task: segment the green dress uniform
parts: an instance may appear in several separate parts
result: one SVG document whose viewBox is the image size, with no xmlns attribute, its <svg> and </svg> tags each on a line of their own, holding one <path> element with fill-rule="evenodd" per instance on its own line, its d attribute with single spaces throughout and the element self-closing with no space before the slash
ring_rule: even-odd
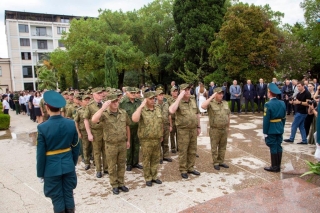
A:
<svg viewBox="0 0 320 213">
<path fill-rule="evenodd" d="M 143 159 L 143 171 L 146 182 L 159 180 L 157 178 L 157 170 L 159 162 L 159 158 L 160 140 L 163 135 L 163 123 L 161 110 L 159 106 L 155 105 L 153 111 L 146 107 L 148 106 L 143 107 L 139 121 L 138 136 L 140 140 Z M 148 91 L 150 92 L 145 93 L 144 96 L 146 98 L 150 98 L 155 96 L 155 92 Z"/>
<path fill-rule="evenodd" d="M 134 167 L 138 165 L 139 161 L 140 142 L 137 134 L 138 130 L 138 123 L 132 122 L 132 115 L 141 104 L 141 102 L 139 99 L 135 99 L 132 103 L 128 97 L 123 97 L 120 103 L 120 108 L 125 110 L 127 113 L 131 121 L 130 126 L 130 147 L 127 151 L 127 160 L 126 165 L 127 163 L 127 169 L 130 170 L 128 168 L 133 166 Z M 128 86 L 127 91 L 128 92 L 136 92 L 135 88 L 129 87 Z"/>
<path fill-rule="evenodd" d="M 282 149 L 281 145 L 283 138 L 284 129 L 286 118 L 286 109 L 284 101 L 278 100 L 275 96 L 267 102 L 264 107 L 263 126 L 263 134 L 265 135 L 265 139 L 266 145 L 270 148 L 271 158 L 271 167 L 263 168 L 267 171 L 276 172 L 280 172 L 281 163 L 282 155 Z M 269 83 L 269 88 L 270 92 L 274 94 L 279 94 L 281 93 L 277 86 L 273 83 Z"/>
<path fill-rule="evenodd" d="M 75 204 L 73 196 L 73 189 L 75 189 L 77 184 L 77 178 L 75 169 L 78 159 L 79 152 L 78 137 L 74 121 L 66 119 L 59 115 L 55 115 L 50 117 L 47 121 L 38 125 L 37 150 L 37 157 L 36 155 L 37 163 L 36 167 L 37 169 L 37 177 L 44 179 L 44 195 L 51 198 L 54 208 L 54 212 L 74 212 Z M 54 91 L 48 91 L 44 93 L 44 100 L 49 105 L 56 108 L 60 108 L 65 105 L 65 101 L 61 95 Z"/>
</svg>

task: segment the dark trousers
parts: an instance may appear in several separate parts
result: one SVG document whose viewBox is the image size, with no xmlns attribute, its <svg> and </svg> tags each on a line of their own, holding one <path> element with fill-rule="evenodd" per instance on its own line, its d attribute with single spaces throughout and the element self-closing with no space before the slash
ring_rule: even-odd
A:
<svg viewBox="0 0 320 213">
<path fill-rule="evenodd" d="M 9 109 L 4 109 L 4 114 L 9 114 Z"/>
<path fill-rule="evenodd" d="M 283 151 L 282 148 L 281 144 L 283 139 L 283 135 L 281 134 L 268 134 L 268 137 L 265 138 L 266 145 L 270 148 L 270 152 L 271 154 L 275 154 L 279 153 Z"/>
<path fill-rule="evenodd" d="M 36 117 L 34 112 L 34 108 L 32 107 L 30 111 L 30 119 L 34 121 L 36 120 Z"/>
<path fill-rule="evenodd" d="M 231 99 L 231 112 L 234 112 L 234 107 L 236 102 L 237 104 L 237 108 L 239 114 L 241 110 L 240 105 L 240 99 Z"/>
<path fill-rule="evenodd" d="M 249 111 L 248 110 L 248 104 L 250 101 L 251 108 L 253 113 L 254 111 L 254 99 L 245 99 L 245 112 Z"/>
<path fill-rule="evenodd" d="M 305 129 L 306 133 L 307 138 L 310 130 L 310 127 L 312 123 L 314 118 L 314 114 L 310 115 L 308 114 L 304 122 Z"/>
<path fill-rule="evenodd" d="M 77 184 L 77 177 L 75 171 L 68 173 L 62 175 L 50 177 L 44 177 L 44 192 L 45 196 L 51 198 L 55 213 L 56 212 L 61 212 L 67 209 L 71 209 L 75 208 L 75 204 L 73 194 L 73 189 L 75 189 Z"/>
<path fill-rule="evenodd" d="M 265 102 L 265 98 L 261 97 L 259 98 L 258 99 L 258 105 L 257 103 L 258 107 L 258 111 L 259 113 L 262 109 L 263 110 Z"/>
<path fill-rule="evenodd" d="M 292 104 L 289 103 L 289 100 L 284 100 L 284 102 L 286 106 L 287 114 L 290 114 L 291 112 L 292 107 L 293 109 Z"/>
</svg>

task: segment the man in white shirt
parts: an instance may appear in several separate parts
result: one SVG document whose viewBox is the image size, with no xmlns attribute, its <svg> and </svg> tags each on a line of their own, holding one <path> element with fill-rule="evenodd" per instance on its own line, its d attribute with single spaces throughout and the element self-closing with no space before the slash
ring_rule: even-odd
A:
<svg viewBox="0 0 320 213">
<path fill-rule="evenodd" d="M 9 114 L 10 105 L 9 105 L 8 101 L 8 97 L 5 93 L 2 97 L 3 101 L 2 100 L 3 109 L 2 110 L 4 114 Z"/>
</svg>

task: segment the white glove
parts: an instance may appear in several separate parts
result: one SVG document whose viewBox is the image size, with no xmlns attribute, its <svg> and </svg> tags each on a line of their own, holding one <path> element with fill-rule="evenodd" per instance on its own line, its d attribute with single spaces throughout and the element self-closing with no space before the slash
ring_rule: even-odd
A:
<svg viewBox="0 0 320 213">
<path fill-rule="evenodd" d="M 266 134 L 264 134 L 264 138 L 268 137 L 268 135 Z"/>
<path fill-rule="evenodd" d="M 41 177 L 42 178 L 38 178 L 38 179 L 40 183 L 44 183 L 44 179 Z"/>
</svg>

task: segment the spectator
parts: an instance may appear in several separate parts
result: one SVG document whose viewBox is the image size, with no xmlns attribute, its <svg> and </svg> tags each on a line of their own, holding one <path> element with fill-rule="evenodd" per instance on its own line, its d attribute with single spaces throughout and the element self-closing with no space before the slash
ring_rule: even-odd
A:
<svg viewBox="0 0 320 213">
<path fill-rule="evenodd" d="M 308 137 L 310 129 L 311 124 L 312 124 L 314 119 L 314 115 L 313 111 L 310 111 L 308 110 L 308 113 L 304 123 L 305 128 L 306 132 L 306 136 Z M 309 83 L 308 86 L 308 91 L 310 92 L 311 96 L 311 100 L 315 100 L 313 98 L 315 93 L 314 90 L 314 85 L 313 83 Z M 318 105 L 314 102 L 311 103 L 313 104 L 309 104 L 309 108 L 308 109 L 313 105 L 314 108 L 318 107 L 316 106 Z M 311 133 L 310 136 L 312 137 Z"/>
<path fill-rule="evenodd" d="M 237 85 L 237 80 L 234 80 L 233 83 L 233 85 L 231 85 L 229 90 L 230 94 L 231 104 L 232 105 L 231 108 L 231 112 L 234 113 L 234 107 L 235 103 L 237 103 L 237 107 L 238 113 L 241 113 L 240 102 L 241 93 L 241 89 L 239 85 Z"/>
<path fill-rule="evenodd" d="M 25 103 L 24 93 L 22 91 L 19 96 L 19 104 L 21 109 L 22 115 L 25 115 L 26 110 Z"/>
<path fill-rule="evenodd" d="M 9 114 L 10 105 L 8 101 L 8 95 L 4 94 L 2 97 L 2 106 L 3 106 L 2 110 L 4 114 Z"/>
<path fill-rule="evenodd" d="M 313 80 L 313 83 L 315 87 L 315 92 L 318 88 L 319 83 L 318 85 L 317 80 L 315 77 Z"/>
<path fill-rule="evenodd" d="M 249 101 L 251 106 L 252 112 L 253 114 L 254 112 L 254 100 L 256 95 L 255 93 L 255 89 L 253 85 L 251 84 L 251 80 L 247 80 L 247 84 L 244 86 L 243 95 L 245 99 L 245 112 L 247 115 L 248 107 L 248 103 Z"/>
<path fill-rule="evenodd" d="M 34 112 L 36 113 L 34 113 L 36 117 L 37 123 L 41 124 L 42 122 L 42 114 L 40 108 L 40 102 L 42 98 L 41 93 L 37 91 L 35 94 L 35 97 L 33 98 Z"/>
<path fill-rule="evenodd" d="M 227 82 L 224 82 L 222 87 L 223 95 L 223 100 L 227 101 L 227 97 L 228 91 Z M 208 98 L 210 97 L 212 96 L 208 96 Z"/>
<path fill-rule="evenodd" d="M 261 111 L 264 107 L 265 102 L 267 95 L 267 86 L 264 82 L 262 78 L 259 79 L 259 84 L 256 85 L 256 93 L 258 101 L 258 113 L 260 113 L 260 109 Z"/>
<path fill-rule="evenodd" d="M 282 99 L 284 102 L 286 106 L 287 115 L 290 115 L 291 113 L 292 104 L 289 103 L 289 101 L 293 96 L 294 93 L 291 82 L 288 80 L 286 80 L 285 83 L 285 85 L 283 86 L 281 91 L 282 95 Z"/>
<path fill-rule="evenodd" d="M 202 116 L 204 115 L 204 113 L 208 110 L 206 110 L 202 108 L 201 107 L 202 103 L 207 99 L 207 92 L 205 88 L 204 87 L 203 83 L 200 83 L 199 94 L 198 92 L 197 100 L 198 98 L 197 102 L 199 103 L 198 108 L 199 106 L 199 110 Z"/>
<path fill-rule="evenodd" d="M 208 97 L 211 97 L 213 93 L 213 91 L 216 87 L 213 81 L 211 81 L 210 84 L 209 90 Z"/>
</svg>

